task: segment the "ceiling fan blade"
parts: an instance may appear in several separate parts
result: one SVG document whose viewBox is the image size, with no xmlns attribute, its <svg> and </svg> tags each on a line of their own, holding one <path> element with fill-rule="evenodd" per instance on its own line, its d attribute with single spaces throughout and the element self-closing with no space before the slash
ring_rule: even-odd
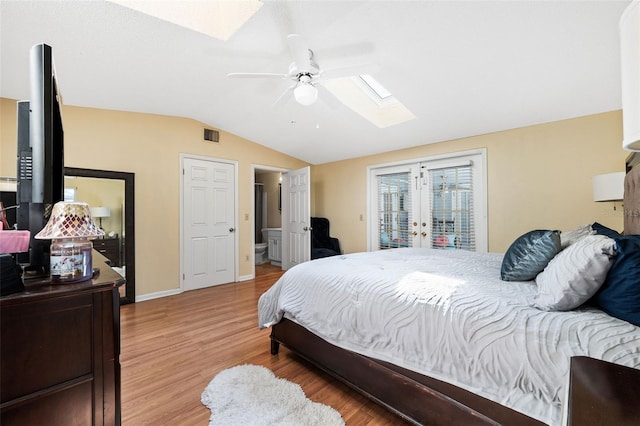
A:
<svg viewBox="0 0 640 426">
<path fill-rule="evenodd" d="M 285 90 L 276 100 L 273 105 L 272 105 L 274 109 L 278 109 L 282 107 L 290 101 L 293 96 L 293 89 L 295 89 L 296 85 L 293 85 Z"/>
<path fill-rule="evenodd" d="M 306 42 L 302 37 L 296 34 L 291 34 L 287 36 L 289 48 L 294 61 L 299 71 L 307 71 L 311 70 L 311 64 L 310 51 Z"/>
<path fill-rule="evenodd" d="M 277 78 L 286 79 L 290 77 L 287 74 L 275 73 L 229 73 L 226 77 L 237 78 Z"/>
</svg>

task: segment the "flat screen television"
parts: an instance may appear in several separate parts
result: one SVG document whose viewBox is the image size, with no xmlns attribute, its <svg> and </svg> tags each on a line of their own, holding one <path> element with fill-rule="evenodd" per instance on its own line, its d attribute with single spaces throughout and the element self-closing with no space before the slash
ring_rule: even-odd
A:
<svg viewBox="0 0 640 426">
<path fill-rule="evenodd" d="M 29 230 L 31 235 L 29 252 L 18 255 L 18 262 L 23 264 L 26 277 L 30 275 L 38 276 L 48 274 L 50 240 L 38 240 L 33 237 L 47 224 L 53 205 L 57 202 L 63 200 L 64 188 L 64 157 L 63 153 L 64 137 L 61 108 L 62 104 L 58 89 L 53 57 L 52 48 L 45 44 L 37 44 L 30 49 L 30 100 L 17 102 L 17 142 L 18 146 L 17 161 L 17 202 L 19 206 L 17 213 L 17 228 L 21 230 Z"/>
</svg>

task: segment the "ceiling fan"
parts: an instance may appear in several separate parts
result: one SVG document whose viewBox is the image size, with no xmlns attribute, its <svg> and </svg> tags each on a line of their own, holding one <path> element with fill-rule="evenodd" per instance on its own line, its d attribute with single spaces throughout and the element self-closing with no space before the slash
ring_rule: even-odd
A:
<svg viewBox="0 0 640 426">
<path fill-rule="evenodd" d="M 289 66 L 288 73 L 284 74 L 278 73 L 229 73 L 227 77 L 238 78 L 271 78 L 290 79 L 295 83 L 283 92 L 281 96 L 275 101 L 274 106 L 279 106 L 289 100 L 292 94 L 298 103 L 305 106 L 314 104 L 318 99 L 318 90 L 323 92 L 322 99 L 330 104 L 336 101 L 331 94 L 324 95 L 328 90 L 324 89 L 321 84 L 323 79 L 342 77 L 360 74 L 365 72 L 355 72 L 355 67 L 362 70 L 363 66 L 334 68 L 330 70 L 322 70 L 314 60 L 314 54 L 302 37 L 296 34 L 287 35 L 287 41 L 293 61 Z"/>
</svg>

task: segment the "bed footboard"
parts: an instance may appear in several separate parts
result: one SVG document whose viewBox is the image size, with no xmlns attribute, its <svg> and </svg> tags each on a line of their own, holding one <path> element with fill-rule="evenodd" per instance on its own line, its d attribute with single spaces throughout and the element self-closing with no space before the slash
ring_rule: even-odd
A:
<svg viewBox="0 0 640 426">
<path fill-rule="evenodd" d="M 539 426 L 543 423 L 465 390 L 420 374 L 340 348 L 330 344 L 292 321 L 284 319 L 272 327 L 271 334 L 271 354 L 277 353 L 279 345 L 282 344 L 299 356 L 413 424 L 446 425 L 457 424 L 474 425 L 495 425 L 504 424 L 535 425 Z"/>
</svg>

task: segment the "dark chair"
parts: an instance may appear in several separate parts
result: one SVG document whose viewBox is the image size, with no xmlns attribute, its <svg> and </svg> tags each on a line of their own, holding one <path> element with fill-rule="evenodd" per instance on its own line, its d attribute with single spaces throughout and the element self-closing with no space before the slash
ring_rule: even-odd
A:
<svg viewBox="0 0 640 426">
<path fill-rule="evenodd" d="M 338 239 L 330 236 L 329 228 L 330 226 L 329 220 L 325 218 L 311 217 L 311 225 L 312 229 L 311 234 L 311 260 L 316 259 L 333 256 L 341 254 L 340 244 Z"/>
</svg>

